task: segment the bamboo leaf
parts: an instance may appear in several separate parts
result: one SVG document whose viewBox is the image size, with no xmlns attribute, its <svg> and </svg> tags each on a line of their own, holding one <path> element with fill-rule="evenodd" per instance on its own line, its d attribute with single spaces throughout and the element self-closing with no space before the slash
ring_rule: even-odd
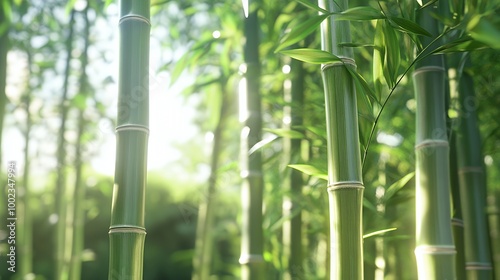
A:
<svg viewBox="0 0 500 280">
<path fill-rule="evenodd" d="M 464 37 L 448 43 L 441 46 L 437 48 L 433 51 L 434 54 L 449 53 L 460 52 L 464 52 L 478 50 L 488 48 L 488 46 L 481 42 L 477 41 L 470 37 Z"/>
<path fill-rule="evenodd" d="M 277 48 L 275 52 L 277 52 L 302 40 L 317 29 L 322 22 L 330 15 L 327 14 L 321 14 L 323 15 L 318 15 L 310 18 L 302 23 L 295 26 L 295 28 L 283 38 L 281 44 Z"/>
<path fill-rule="evenodd" d="M 267 145 L 271 143 L 278 138 L 276 135 L 271 135 L 273 136 L 267 137 L 258 142 L 253 146 L 249 149 L 248 153 L 249 155 L 262 148 Z"/>
<path fill-rule="evenodd" d="M 328 176 L 326 171 L 323 171 L 314 166 L 306 164 L 290 164 L 292 165 L 287 165 L 290 167 L 300 171 L 308 175 L 322 179 L 327 180 L 328 180 Z"/>
<path fill-rule="evenodd" d="M 296 1 L 305 6 L 309 8 L 317 11 L 321 13 L 327 14 L 330 13 L 326 10 L 322 8 L 317 5 L 312 3 L 311 1 L 305 0 L 296 0 Z"/>
<path fill-rule="evenodd" d="M 481 15 L 475 15 L 470 21 L 467 25 L 467 29 L 470 33 L 470 36 L 476 40 L 496 49 L 500 49 L 500 31 L 498 27 L 493 24 L 485 17 Z"/>
<path fill-rule="evenodd" d="M 279 52 L 283 54 L 287 55 L 295 59 L 305 62 L 315 64 L 324 64 L 338 61 L 342 61 L 340 58 L 328 52 L 320 50 L 314 49 L 304 48 L 300 48 L 302 49 L 284 50 Z"/>
<path fill-rule="evenodd" d="M 431 37 L 433 36 L 426 30 L 416 23 L 407 19 L 403 18 L 396 17 L 392 17 L 388 19 L 390 23 L 396 25 L 396 27 L 408 33 L 409 33 Z"/>
<path fill-rule="evenodd" d="M 382 19 L 386 17 L 378 10 L 372 7 L 368 6 L 362 6 L 360 7 L 356 7 L 348 9 L 344 11 L 339 14 L 335 14 L 335 20 L 345 20 L 356 21 L 369 20 Z"/>
<path fill-rule="evenodd" d="M 385 52 L 385 61 L 384 74 L 386 81 L 390 88 L 393 88 L 397 79 L 400 62 L 400 51 L 398 38 L 394 28 L 385 22 L 383 24 L 383 28 Z"/>
<path fill-rule="evenodd" d="M 264 130 L 272 133 L 277 135 L 277 136 L 286 138 L 295 139 L 304 139 L 305 137 L 306 136 L 302 133 L 298 131 L 289 129 L 264 129 Z"/>
<path fill-rule="evenodd" d="M 364 239 L 375 236 L 384 234 L 388 232 L 397 230 L 397 228 L 390 228 L 386 229 L 380 230 L 363 235 L 363 239 Z"/>
<path fill-rule="evenodd" d="M 384 40 L 383 28 L 384 20 L 378 20 L 375 29 L 373 59 L 372 69 L 373 73 L 373 80 L 375 87 L 375 91 L 379 100 L 381 98 L 383 79 L 382 80 L 384 69 L 384 59 L 386 50 Z"/>
<path fill-rule="evenodd" d="M 356 88 L 360 93 L 361 94 L 371 99 L 366 101 L 369 104 L 367 108 L 367 113 L 371 116 L 369 120 L 374 121 L 374 117 L 373 116 L 371 103 L 373 102 L 377 102 L 378 104 L 378 101 L 375 94 L 367 83 L 365 79 L 355 70 L 350 67 L 346 67 L 353 78 Z"/>
<path fill-rule="evenodd" d="M 393 196 L 405 186 L 406 186 L 409 181 L 415 176 L 415 172 L 411 172 L 400 179 L 387 188 L 387 189 L 384 196 L 383 197 L 383 203 L 387 203 Z"/>
</svg>

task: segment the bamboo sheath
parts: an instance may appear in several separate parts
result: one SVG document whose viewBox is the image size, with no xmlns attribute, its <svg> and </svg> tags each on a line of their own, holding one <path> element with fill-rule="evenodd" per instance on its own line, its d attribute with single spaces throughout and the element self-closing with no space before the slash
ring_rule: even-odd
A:
<svg viewBox="0 0 500 280">
<path fill-rule="evenodd" d="M 149 1 L 135 0 L 122 0 L 120 4 L 120 42 L 118 116 L 116 131 L 117 147 L 115 169 L 115 180 L 113 193 L 111 223 L 109 232 L 110 240 L 110 255 L 108 279 L 142 279 L 144 242 L 146 233 L 144 226 L 145 191 L 147 164 L 147 148 L 149 128 L 149 84 L 148 84 L 150 16 L 149 10 L 150 6 Z"/>
<path fill-rule="evenodd" d="M 351 43 L 350 37 L 349 22 L 335 21 L 334 15 L 323 22 L 321 27 L 322 41 L 322 49 L 342 58 L 342 62 L 338 62 L 322 65 L 322 73 L 325 97 L 327 133 L 328 165 L 328 186 L 330 221 L 330 279 L 340 280 L 345 279 L 358 280 L 363 279 L 362 217 L 362 203 L 364 187 L 362 181 L 356 97 L 354 82 L 348 67 L 355 71 L 352 49 L 340 46 L 339 43 Z M 330 12 L 339 12 L 347 9 L 348 5 L 347 1 L 318 0 L 319 6 Z"/>
</svg>

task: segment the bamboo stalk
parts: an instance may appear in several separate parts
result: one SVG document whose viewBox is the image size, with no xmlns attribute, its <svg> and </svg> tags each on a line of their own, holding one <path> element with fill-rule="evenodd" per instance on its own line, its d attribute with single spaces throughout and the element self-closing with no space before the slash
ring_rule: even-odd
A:
<svg viewBox="0 0 500 280">
<path fill-rule="evenodd" d="M 18 231 L 19 239 L 20 262 L 18 275 L 23 278 L 32 272 L 33 256 L 33 246 L 32 215 L 29 209 L 31 194 L 29 178 L 30 172 L 30 136 L 33 123 L 30 111 L 31 101 L 31 91 L 30 80 L 32 73 L 32 54 L 27 50 L 28 62 L 28 78 L 26 82 L 27 86 L 24 99 L 26 108 L 26 129 L 23 134 L 25 138 L 24 157 L 23 180 L 22 190 L 20 193 L 20 200 L 19 211 L 18 213 L 22 220 L 19 225 Z"/>
<path fill-rule="evenodd" d="M 443 55 L 436 55 L 428 57 L 417 63 L 413 77 L 417 107 L 416 118 L 416 143 L 415 147 L 416 161 L 416 244 L 415 254 L 417 261 L 418 279 L 433 280 L 456 279 L 455 270 L 455 258 L 456 254 L 451 227 L 449 167 L 449 148 L 445 116 L 445 73 Z M 438 22 L 430 15 L 437 8 L 432 5 L 419 10 L 418 23 L 434 36 L 439 33 Z M 422 42 L 425 47 L 433 38 L 423 38 Z"/>
<path fill-rule="evenodd" d="M 229 106 L 225 83 L 220 83 L 222 100 L 217 124 L 213 134 L 213 142 L 211 160 L 211 170 L 208 185 L 208 189 L 205 197 L 205 201 L 202 202 L 199 210 L 198 219 L 195 248 L 195 257 L 193 260 L 193 280 L 210 279 L 211 265 L 213 258 L 213 237 L 212 237 L 214 213 L 217 203 L 217 188 L 220 157 L 222 150 L 222 146 L 224 142 L 223 134 L 225 127 L 227 116 L 227 111 Z"/>
<path fill-rule="evenodd" d="M 85 214 L 84 210 L 85 188 L 82 181 L 83 164 L 82 159 L 82 137 L 86 128 L 86 121 L 84 117 L 85 108 L 79 108 L 78 116 L 77 135 L 77 139 L 75 151 L 75 181 L 74 194 L 73 217 L 73 225 L 72 246 L 70 262 L 69 279 L 72 280 L 79 280 L 81 276 L 82 253 L 84 248 L 84 230 Z M 84 33 L 84 48 L 81 55 L 81 72 L 79 80 L 79 94 L 86 96 L 88 93 L 88 81 L 86 71 L 88 63 L 89 32 L 90 26 L 88 15 L 89 3 L 88 2 L 82 13 L 85 22 Z"/>
<path fill-rule="evenodd" d="M 120 5 L 120 44 L 118 110 L 116 133 L 116 152 L 115 175 L 109 235 L 110 245 L 109 273 L 107 279 L 143 279 L 143 262 L 144 244 L 146 232 L 144 225 L 145 207 L 145 191 L 147 172 L 147 149 L 149 129 L 149 85 L 148 78 L 149 68 L 150 2 L 141 0 L 121 0 Z"/>
<path fill-rule="evenodd" d="M 355 88 L 353 78 L 349 72 L 348 67 L 355 71 L 355 65 L 352 49 L 338 44 L 351 42 L 350 35 L 349 23 L 344 21 L 335 21 L 334 15 L 323 22 L 321 26 L 322 42 L 322 49 L 332 53 L 342 59 L 342 63 L 333 63 L 322 66 L 322 73 L 325 97 L 327 132 L 328 162 L 328 185 L 330 221 L 330 279 L 363 279 L 362 213 L 362 202 L 364 188 L 362 178 L 356 98 Z M 348 1 L 318 0 L 319 6 L 330 12 L 339 12 L 348 8 Z"/>
<path fill-rule="evenodd" d="M 475 104 L 474 89 L 472 77 L 465 71 L 463 71 L 460 79 L 458 88 L 460 105 L 460 116 L 459 131 L 457 137 L 458 159 L 458 163 L 461 193 L 462 193 L 461 200 L 463 207 L 463 211 L 465 246 L 465 259 L 466 263 L 467 279 L 493 279 L 493 273 L 486 212 L 486 186 L 485 179 L 484 164 L 481 152 L 481 143 Z M 471 62 L 467 61 L 466 65 Z"/>
<path fill-rule="evenodd" d="M 246 83 L 245 89 L 244 100 L 247 107 L 239 109 L 246 112 L 242 120 L 244 126 L 241 133 L 241 176 L 243 180 L 242 187 L 242 230 L 241 253 L 239 261 L 242 269 L 241 276 L 243 280 L 256 280 L 265 279 L 264 271 L 263 246 L 262 212 L 263 200 L 263 185 L 262 162 L 260 150 L 250 151 L 252 147 L 261 140 L 262 128 L 260 84 L 260 69 L 259 48 L 260 44 L 259 35 L 259 23 L 257 14 L 256 1 L 251 6 L 248 16 L 244 21 L 244 33 L 246 41 L 244 47 L 244 59 L 246 67 L 245 79 Z"/>
<path fill-rule="evenodd" d="M 7 64 L 7 55 L 9 48 L 9 35 L 10 24 L 7 19 L 6 12 L 3 8 L 0 11 L 0 24 L 7 26 L 0 34 L 0 147 L 1 147 L 3 136 L 2 138 L 4 120 L 5 114 L 5 108 L 8 101 L 5 90 L 6 90 Z M 0 168 L 2 161 L 2 152 L 0 148 Z"/>
<path fill-rule="evenodd" d="M 466 280 L 465 261 L 464 230 L 463 216 L 462 213 L 462 207 L 460 199 L 460 183 L 458 175 L 456 136 L 454 125 L 457 119 L 450 117 L 448 113 L 446 117 L 448 133 L 448 139 L 450 147 L 450 161 L 450 181 L 452 204 L 452 227 L 454 242 L 457 251 L 456 260 L 456 274 L 457 280 Z M 449 83 L 445 83 L 447 90 L 446 89 L 445 110 L 449 112 L 451 100 L 451 94 L 456 95 L 457 91 L 458 72 L 457 65 L 458 62 L 456 54 L 452 54 L 445 57 L 448 58 L 446 62 L 447 66 Z"/>
<path fill-rule="evenodd" d="M 284 254 L 287 264 L 287 271 L 284 279 L 302 279 L 304 270 L 302 260 L 302 219 L 301 202 L 303 180 L 301 171 L 290 169 L 287 173 L 287 178 L 285 181 L 288 186 L 288 195 L 284 196 L 283 207 L 283 215 L 291 218 L 283 223 L 283 238 Z M 303 108 L 304 100 L 304 78 L 305 72 L 303 68 L 303 63 L 297 60 L 292 60 L 291 65 L 291 78 L 285 82 L 284 95 L 285 102 L 291 104 L 285 107 L 283 125 L 285 129 L 294 129 L 300 131 L 299 127 L 303 125 L 301 108 Z M 298 163 L 301 152 L 301 143 L 302 139 L 295 139 L 285 138 L 283 145 L 284 160 L 286 165 L 291 164 Z"/>
<path fill-rule="evenodd" d="M 66 197 L 66 177 L 65 170 L 66 164 L 65 160 L 66 152 L 66 141 L 64 136 L 66 131 L 66 123 L 68 111 L 68 84 L 70 73 L 70 64 L 72 57 L 74 26 L 74 18 L 75 12 L 73 9 L 70 15 L 69 26 L 68 24 L 69 33 L 66 42 L 66 51 L 67 57 L 65 63 L 65 71 L 63 85 L 62 96 L 60 104 L 61 123 L 60 124 L 58 136 L 57 161 L 57 171 L 56 188 L 55 193 L 56 197 L 55 201 L 57 218 L 56 225 L 56 231 L 54 235 L 55 253 L 54 255 L 55 259 L 54 277 L 59 280 L 64 279 L 67 272 L 67 265 L 65 257 L 66 237 L 66 212 L 67 208 Z"/>
</svg>

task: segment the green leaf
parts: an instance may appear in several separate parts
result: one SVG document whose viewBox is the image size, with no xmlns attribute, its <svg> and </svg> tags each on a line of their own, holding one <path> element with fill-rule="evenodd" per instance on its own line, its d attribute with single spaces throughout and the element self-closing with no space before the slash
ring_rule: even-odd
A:
<svg viewBox="0 0 500 280">
<path fill-rule="evenodd" d="M 314 49 L 304 48 L 300 48 L 302 49 L 284 50 L 279 52 L 283 54 L 287 55 L 295 59 L 305 62 L 315 64 L 324 64 L 338 61 L 342 61 L 340 58 L 328 52 L 320 50 Z"/>
<path fill-rule="evenodd" d="M 433 52 L 435 54 L 447 53 L 462 52 L 478 50 L 487 48 L 488 46 L 481 42 L 477 41 L 470 37 L 464 37 L 448 43 L 441 46 L 435 49 Z"/>
<path fill-rule="evenodd" d="M 250 148 L 248 153 L 249 155 L 271 143 L 275 140 L 279 138 L 278 137 L 274 135 L 265 138 L 255 144 L 255 145 Z"/>
<path fill-rule="evenodd" d="M 398 229 L 396 228 L 390 228 L 386 229 L 380 230 L 363 235 L 363 239 L 364 239 L 375 236 L 385 234 L 387 232 L 394 231 Z"/>
<path fill-rule="evenodd" d="M 290 167 L 300 171 L 308 175 L 322 179 L 327 180 L 328 180 L 328 176 L 326 171 L 323 171 L 314 166 L 306 164 L 290 164 L 292 165 L 287 165 Z"/>
<path fill-rule="evenodd" d="M 398 192 L 414 177 L 415 173 L 416 172 L 411 172 L 400 179 L 387 188 L 383 197 L 383 203 L 385 203 L 389 202 L 394 195 Z"/>
<path fill-rule="evenodd" d="M 286 138 L 295 139 L 304 139 L 305 137 L 305 135 L 299 131 L 287 129 L 269 129 L 265 128 L 264 130 L 272 133 L 277 135 L 278 136 Z"/>
<path fill-rule="evenodd" d="M 395 84 L 397 79 L 400 62 L 400 52 L 399 41 L 396 33 L 393 27 L 388 24 L 389 23 L 383 22 L 383 32 L 384 36 L 385 48 L 384 74 L 386 81 L 390 88 L 393 88 Z"/>
<path fill-rule="evenodd" d="M 366 114 L 370 121 L 374 121 L 374 118 L 372 108 L 372 102 L 377 102 L 378 104 L 378 101 L 375 94 L 367 83 L 365 79 L 354 69 L 351 68 L 353 67 L 346 67 L 353 78 L 356 88 L 359 94 L 365 97 L 362 106 L 366 106 L 362 113 Z M 369 98 L 370 100 L 366 99 Z"/>
<path fill-rule="evenodd" d="M 394 17 L 392 17 L 388 19 L 390 23 L 395 25 L 402 30 L 408 33 L 409 33 L 431 37 L 432 37 L 432 35 L 418 24 L 414 22 L 404 18 Z"/>
<path fill-rule="evenodd" d="M 384 63 L 385 51 L 386 51 L 385 47 L 383 30 L 383 26 L 385 22 L 382 20 L 378 20 L 376 25 L 374 39 L 373 61 L 372 66 L 373 76 L 373 80 L 375 87 L 375 91 L 379 100 L 381 98 L 382 90 L 383 78 L 382 80 L 384 69 Z"/>
<path fill-rule="evenodd" d="M 360 7 L 356 7 L 348 9 L 344 11 L 339 14 L 335 14 L 335 20 L 347 20 L 356 21 L 369 20 L 382 19 L 386 17 L 378 10 L 372 7 L 368 6 L 362 6 Z"/>
<path fill-rule="evenodd" d="M 327 14 L 330 13 L 326 10 L 322 8 L 317 5 L 313 4 L 311 1 L 307 0 L 296 0 L 296 1 L 305 6 L 311 9 L 318 11 L 318 12 Z"/>
<path fill-rule="evenodd" d="M 312 17 L 300 24 L 294 27 L 290 33 L 286 34 L 279 46 L 277 48 L 275 52 L 277 52 L 302 40 L 317 29 L 322 22 L 330 15 L 324 13 L 323 15 L 319 15 Z"/>
<path fill-rule="evenodd" d="M 471 37 L 478 41 L 483 43 L 491 47 L 496 49 L 500 49 L 500 29 L 491 22 L 485 17 L 481 15 L 475 15 L 470 21 L 467 25 L 467 29 L 469 32 Z"/>
</svg>

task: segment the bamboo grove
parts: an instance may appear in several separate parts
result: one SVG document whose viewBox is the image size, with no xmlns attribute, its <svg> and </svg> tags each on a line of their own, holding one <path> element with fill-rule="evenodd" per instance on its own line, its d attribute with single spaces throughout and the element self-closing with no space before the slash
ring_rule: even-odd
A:
<svg viewBox="0 0 500 280">
<path fill-rule="evenodd" d="M 195 280 L 224 279 L 342 280 L 427 279 L 500 280 L 500 193 L 499 120 L 500 1 L 418 1 L 296 0 L 292 1 L 250 0 L 241 1 L 81 0 L 71 1 L 7 0 L 0 7 L 0 180 L 16 177 L 16 231 L 0 228 L 0 261 L 17 270 L 1 269 L 0 279 L 190 279 Z M 111 176 L 102 174 L 95 160 L 103 155 L 114 163 Z M 13 211 L 2 203 L 0 215 L 6 222 Z M 15 185 L 7 185 L 0 198 L 4 202 Z M 17 161 L 17 169 L 5 169 Z"/>
</svg>

